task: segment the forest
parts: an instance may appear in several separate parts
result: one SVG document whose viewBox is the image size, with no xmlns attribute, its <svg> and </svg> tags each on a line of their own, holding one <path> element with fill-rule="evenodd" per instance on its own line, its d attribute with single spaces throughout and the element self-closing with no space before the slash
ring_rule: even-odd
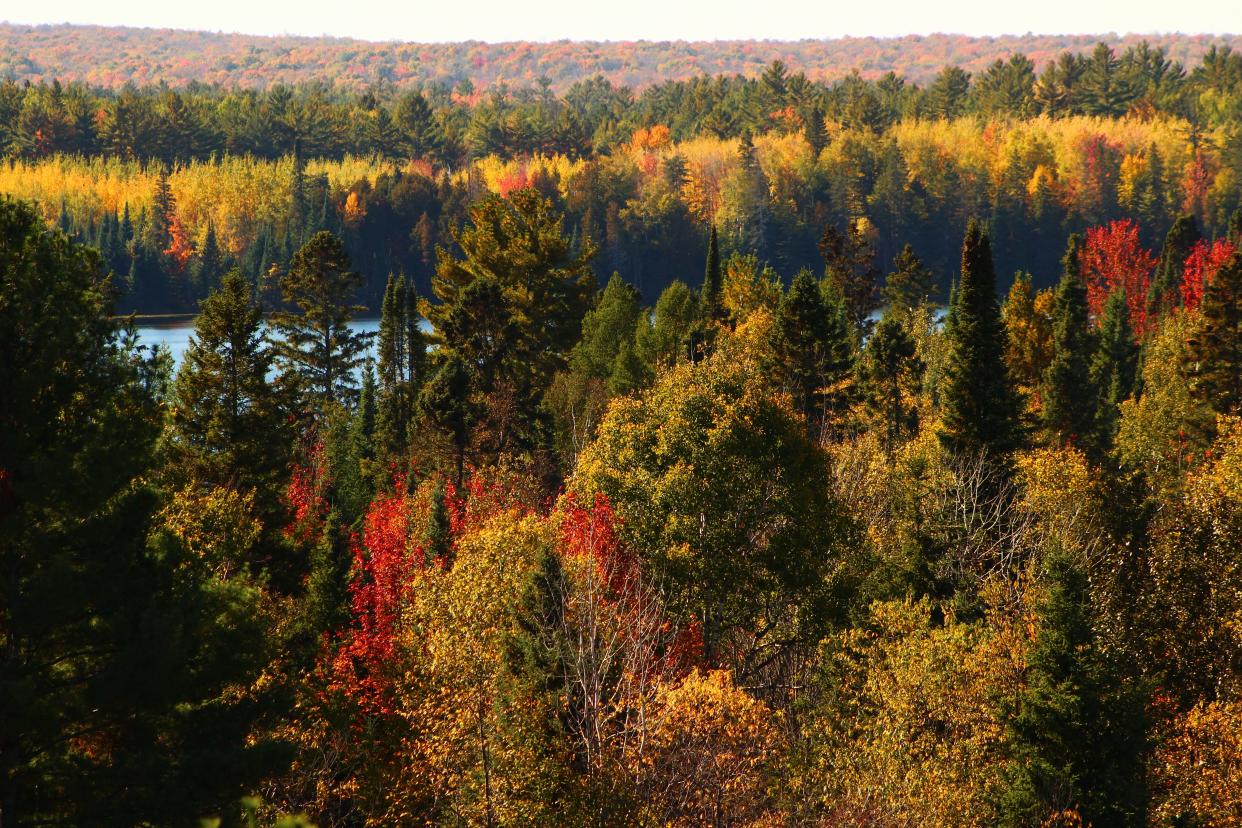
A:
<svg viewBox="0 0 1242 828">
<path fill-rule="evenodd" d="M 951 64 L 923 84 L 894 74 L 817 81 L 777 60 L 757 74 L 666 81 L 637 91 L 596 76 L 569 85 L 337 89 L 313 82 L 258 88 L 0 83 L 0 825 L 175 826 L 998 826 L 1242 826 L 1242 56 L 1215 44 L 1190 68 L 1153 45 L 1099 46 L 1036 65 L 1019 54 L 972 74 Z M 181 361 L 138 340 L 137 316 L 193 312 L 195 332 Z M 374 338 L 350 323 L 378 315 Z"/>
</svg>

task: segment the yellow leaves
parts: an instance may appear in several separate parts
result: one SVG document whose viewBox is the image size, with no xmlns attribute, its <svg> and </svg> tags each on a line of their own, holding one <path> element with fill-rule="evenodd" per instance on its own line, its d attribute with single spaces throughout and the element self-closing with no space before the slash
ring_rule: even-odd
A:
<svg viewBox="0 0 1242 828">
<path fill-rule="evenodd" d="M 351 191 L 348 195 L 344 205 L 343 216 L 343 220 L 346 226 L 352 229 L 357 227 L 365 217 L 367 213 L 366 203 L 364 197 L 358 191 Z"/>
<path fill-rule="evenodd" d="M 1035 516 L 1046 537 L 1055 539 L 1062 548 L 1089 558 L 1104 540 L 1100 522 L 1101 503 L 1090 465 L 1082 452 L 1074 448 L 1040 448 L 1018 454 L 1016 460 L 1019 488 L 1022 494 L 1021 507 Z"/>
<path fill-rule="evenodd" d="M 262 530 L 260 522 L 253 514 L 253 493 L 241 494 L 230 488 L 214 487 L 206 491 L 190 487 L 176 492 L 158 516 L 162 526 L 180 541 L 191 554 L 201 559 L 221 577 L 225 578 L 243 566 L 250 550 L 258 540 Z"/>
<path fill-rule="evenodd" d="M 1159 804 L 1155 814 L 1163 824 L 1187 823 L 1236 828 L 1242 825 L 1242 701 L 1234 700 L 1198 704 L 1175 722 L 1173 735 L 1159 748 L 1153 766 Z"/>
</svg>

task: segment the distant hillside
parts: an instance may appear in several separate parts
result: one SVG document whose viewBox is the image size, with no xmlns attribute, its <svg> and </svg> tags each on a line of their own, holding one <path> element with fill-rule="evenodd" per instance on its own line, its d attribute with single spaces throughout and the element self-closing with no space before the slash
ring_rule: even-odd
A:
<svg viewBox="0 0 1242 828">
<path fill-rule="evenodd" d="M 455 43 L 451 44 L 386 43 L 323 37 L 274 37 L 133 28 L 62 25 L 37 27 L 0 24 L 0 77 L 21 80 L 78 80 L 105 87 L 162 82 L 177 86 L 194 82 L 262 88 L 275 84 L 319 80 L 356 89 L 381 81 L 409 87 L 436 81 L 452 83 L 467 79 L 482 87 L 501 79 L 524 85 L 546 75 L 557 91 L 598 73 L 614 82 L 639 88 L 670 79 L 682 79 L 703 74 L 756 74 L 777 58 L 815 80 L 832 80 L 856 69 L 870 79 L 892 70 L 922 84 L 948 63 L 976 73 L 996 58 L 1022 51 L 1040 67 L 1062 50 L 1086 51 L 1102 40 L 1120 50 L 1142 40 L 1166 49 L 1170 57 L 1192 68 L 1212 43 L 1242 49 L 1241 35 L 1108 35 L 971 37 L 948 35 L 796 41 L 654 42 Z"/>
</svg>

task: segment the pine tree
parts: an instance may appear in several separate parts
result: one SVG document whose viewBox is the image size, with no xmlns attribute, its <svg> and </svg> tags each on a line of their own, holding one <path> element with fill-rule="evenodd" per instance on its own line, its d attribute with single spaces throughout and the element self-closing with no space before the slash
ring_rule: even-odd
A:
<svg viewBox="0 0 1242 828">
<path fill-rule="evenodd" d="M 1124 290 L 1113 291 L 1106 301 L 1100 321 L 1097 338 L 1097 346 L 1090 365 L 1090 382 L 1099 395 L 1096 407 L 1096 435 L 1102 447 L 1111 446 L 1116 434 L 1121 402 L 1127 399 L 1133 390 L 1137 372 L 1138 350 L 1129 323 L 1129 313 Z"/>
<path fill-rule="evenodd" d="M 1006 722 L 1006 744 L 1011 755 L 995 797 L 999 825 L 1023 828 L 1045 825 L 1054 814 L 1076 811 L 1084 825 L 1140 825 L 1145 805 L 1142 702 L 1131 683 L 1123 683 L 1103 658 L 1095 641 L 1088 578 L 1067 554 L 1055 551 L 1046 562 L 1046 595 L 1037 610 L 1038 631 L 1026 661 L 1026 685 L 1013 700 L 1002 700 L 1002 720 Z"/>
<path fill-rule="evenodd" d="M 596 306 L 584 316 L 582 328 L 582 338 L 571 353 L 570 365 L 573 369 L 591 377 L 606 379 L 610 376 L 624 342 L 633 344 L 641 311 L 638 291 L 614 272 L 605 288 Z"/>
<path fill-rule="evenodd" d="M 0 198 L 0 489 L 0 742 L 0 811 L 6 824 L 123 825 L 180 823 L 235 800 L 267 774 L 278 773 L 270 740 L 246 741 L 255 732 L 254 698 L 241 700 L 232 689 L 254 686 L 270 654 L 260 611 L 261 592 L 243 572 L 221 580 L 159 524 L 160 493 L 151 486 L 156 441 L 165 412 L 155 393 L 166 379 L 159 364 L 136 355 L 113 315 L 105 274 L 96 253 L 50 231 L 34 209 Z"/>
<path fill-rule="evenodd" d="M 954 297 L 955 301 L 945 331 L 949 352 L 942 398 L 944 410 L 940 440 L 945 447 L 960 455 L 986 454 L 1003 461 L 1023 440 L 1020 403 L 1004 358 L 1006 337 L 997 302 L 995 277 L 989 239 L 979 222 L 972 219 L 968 225 L 962 248 L 961 274 Z"/>
<path fill-rule="evenodd" d="M 351 302 L 362 282 L 361 275 L 352 271 L 349 258 L 341 241 L 330 232 L 320 231 L 296 253 L 280 283 L 285 302 L 298 308 L 299 312 L 281 312 L 273 315 L 272 322 L 280 337 L 275 344 L 277 360 L 286 376 L 302 385 L 312 406 L 321 411 L 334 402 L 351 403 L 356 393 L 355 371 L 361 363 L 371 335 L 353 331 L 349 324 L 355 314 L 364 308 Z"/>
<path fill-rule="evenodd" d="M 1197 329 L 1188 343 L 1187 366 L 1194 395 L 1220 414 L 1233 415 L 1242 414 L 1242 252 L 1235 252 L 1221 268 L 1205 290 Z"/>
<path fill-rule="evenodd" d="M 397 458 L 405 451 L 411 425 L 415 417 L 418 394 L 426 377 L 426 347 L 424 334 L 419 327 L 418 297 L 407 277 L 394 278 L 390 275 L 383 299 L 379 329 L 379 384 L 377 402 L 377 451 L 383 458 Z"/>
<path fill-rule="evenodd" d="M 888 303 L 890 312 L 903 316 L 928 303 L 935 293 L 934 274 L 925 267 L 910 244 L 906 244 L 894 260 L 894 271 L 887 276 L 883 294 L 884 300 Z"/>
<path fill-rule="evenodd" d="M 255 493 L 260 512 L 274 525 L 282 524 L 279 485 L 286 472 L 293 438 L 287 416 L 290 401 L 280 388 L 268 383 L 274 355 L 264 336 L 262 310 L 252 297 L 249 285 L 239 271 L 233 270 L 224 277 L 221 287 L 202 302 L 195 328 L 173 388 L 172 411 L 166 443 L 170 470 L 185 481 Z"/>
<path fill-rule="evenodd" d="M 867 344 L 864 359 L 868 391 L 867 401 L 869 408 L 878 414 L 884 426 L 884 442 L 886 450 L 891 452 L 898 443 L 917 429 L 918 415 L 917 406 L 905 403 L 904 396 L 921 378 L 924 367 L 917 354 L 915 343 L 898 317 L 887 313 L 877 326 Z"/>
<path fill-rule="evenodd" d="M 1180 289 L 1186 260 L 1202 237 L 1193 215 L 1183 214 L 1177 218 L 1166 235 L 1155 274 L 1150 284 L 1147 298 L 1149 315 L 1154 319 L 1158 319 L 1171 309 L 1180 305 L 1181 299 Z"/>
<path fill-rule="evenodd" d="M 833 303 L 811 273 L 804 269 L 796 275 L 778 310 L 775 329 L 777 358 L 786 382 L 793 392 L 794 398 L 806 421 L 809 433 L 818 436 L 829 422 L 842 414 L 849 404 L 854 364 L 851 333 L 840 302 Z"/>
<path fill-rule="evenodd" d="M 716 321 L 724 318 L 724 311 L 722 299 L 723 279 L 723 274 L 719 252 L 717 230 L 714 223 L 710 230 L 704 279 L 700 296 L 701 315 L 706 320 Z"/>
<path fill-rule="evenodd" d="M 223 262 L 223 256 L 218 244 L 213 225 L 209 223 L 202 247 L 198 252 L 194 267 L 193 280 L 195 289 L 205 295 L 217 289 Z"/>
<path fill-rule="evenodd" d="M 455 482 L 459 490 L 464 479 L 465 454 L 470 442 L 471 434 L 479 413 L 472 397 L 472 379 L 470 371 L 464 359 L 456 353 L 448 353 L 439 368 L 423 387 L 419 400 L 419 411 L 448 436 L 452 443 L 455 454 Z"/>
<path fill-rule="evenodd" d="M 1070 239 L 1063 263 L 1064 271 L 1056 292 L 1053 307 L 1053 358 L 1043 375 L 1042 392 L 1042 417 L 1045 428 L 1060 442 L 1088 447 L 1093 445 L 1097 415 L 1098 391 L 1091 383 L 1090 363 L 1095 346 L 1089 325 L 1085 286 L 1078 271 L 1077 254 L 1082 239 L 1075 233 Z"/>
</svg>

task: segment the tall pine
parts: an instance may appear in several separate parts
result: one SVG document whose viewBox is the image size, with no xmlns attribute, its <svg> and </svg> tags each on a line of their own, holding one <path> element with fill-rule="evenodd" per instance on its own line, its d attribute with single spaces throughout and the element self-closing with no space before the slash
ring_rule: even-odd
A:
<svg viewBox="0 0 1242 828">
<path fill-rule="evenodd" d="M 1205 290 L 1197 329 L 1188 343 L 1188 372 L 1191 376 L 1193 393 L 1219 414 L 1236 415 L 1242 413 L 1242 252 L 1235 252 L 1221 268 Z"/>
<path fill-rule="evenodd" d="M 1078 253 L 1082 238 L 1075 233 L 1070 238 L 1063 264 L 1063 273 L 1055 295 L 1053 307 L 1053 358 L 1044 373 L 1042 385 L 1042 417 L 1044 426 L 1052 437 L 1060 443 L 1090 447 L 1095 431 L 1098 394 L 1091 382 L 1090 362 L 1095 345 L 1089 325 L 1086 289 L 1078 268 Z"/>
<path fill-rule="evenodd" d="M 979 222 L 973 219 L 968 224 L 962 247 L 961 270 L 945 332 L 948 344 L 948 356 L 942 393 L 943 419 L 940 440 L 947 449 L 961 455 L 985 454 L 998 458 L 1005 457 L 1022 443 L 1023 435 L 1019 397 L 1011 382 L 1005 359 L 1006 336 L 997 300 L 994 268 L 989 238 Z"/>
<path fill-rule="evenodd" d="M 1129 324 L 1129 313 L 1124 290 L 1113 291 L 1106 301 L 1099 322 L 1096 348 L 1090 363 L 1090 382 L 1098 394 L 1096 408 L 1096 435 L 1102 448 L 1110 446 L 1117 433 L 1120 404 L 1130 396 L 1135 384 L 1139 351 Z"/>
</svg>

